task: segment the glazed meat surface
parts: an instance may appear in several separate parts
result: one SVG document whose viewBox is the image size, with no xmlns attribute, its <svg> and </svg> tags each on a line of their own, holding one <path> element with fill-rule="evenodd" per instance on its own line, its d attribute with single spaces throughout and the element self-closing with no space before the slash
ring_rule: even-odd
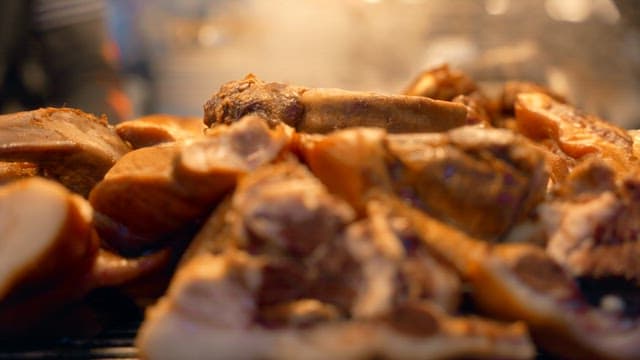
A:
<svg viewBox="0 0 640 360">
<path fill-rule="evenodd" d="M 140 118 L 119 123 L 115 128 L 118 135 L 124 140 L 131 144 L 134 149 L 155 145 L 163 143 L 188 139 L 204 135 L 205 126 L 201 118 L 173 116 L 169 115 L 156 114 L 145 116 Z"/>
<path fill-rule="evenodd" d="M 109 170 L 102 181 L 96 185 L 89 197 L 91 204 L 98 213 L 98 230 L 104 240 L 120 251 L 127 253 L 136 253 L 148 248 L 157 247 L 170 240 L 179 232 L 205 217 L 222 197 L 233 188 L 238 177 L 276 158 L 287 145 L 288 137 L 283 128 L 269 129 L 261 119 L 250 116 L 228 127 L 221 127 L 207 135 L 192 141 L 174 142 L 134 150 L 123 157 Z"/>
<path fill-rule="evenodd" d="M 144 355 L 154 358 L 186 357 L 214 351 L 223 357 L 302 358 L 365 358 L 378 357 L 411 358 L 448 358 L 465 356 L 523 358 L 532 357 L 532 349 L 522 324 L 501 324 L 484 319 L 452 315 L 458 305 L 460 290 L 456 275 L 449 266 L 439 261 L 418 243 L 405 247 L 416 236 L 398 219 L 390 218 L 386 210 L 374 204 L 368 207 L 366 219 L 355 221 L 354 212 L 345 202 L 329 194 L 322 184 L 300 165 L 289 162 L 264 167 L 242 180 L 228 207 L 210 220 L 225 229 L 207 233 L 214 237 L 197 239 L 195 243 L 200 249 L 193 249 L 171 284 L 168 294 L 150 310 L 137 341 Z M 198 336 L 186 339 L 179 335 L 179 328 L 196 327 Z M 182 345 L 167 347 L 179 339 Z M 206 244 L 224 242 L 224 247 Z"/>
<path fill-rule="evenodd" d="M 32 111 L 0 116 L 0 161 L 21 162 L 30 162 L 38 165 L 40 173 L 58 181 L 79 194 L 86 196 L 93 187 L 117 160 L 130 150 L 129 146 L 118 137 L 113 128 L 108 125 L 105 119 L 100 119 L 78 110 L 65 108 L 46 108 Z"/>
<path fill-rule="evenodd" d="M 465 124 L 466 110 L 463 105 L 420 97 L 357 92 L 335 89 L 307 88 L 275 83 L 266 83 L 249 74 L 245 79 L 225 84 L 204 106 L 204 121 L 206 125 L 229 124 L 248 114 L 256 114 L 263 117 L 270 123 L 283 122 L 301 132 L 316 133 L 325 133 L 346 127 L 369 126 L 384 128 L 391 132 L 443 131 Z"/>
<path fill-rule="evenodd" d="M 325 182 L 332 192 L 339 194 L 357 208 L 361 208 L 369 191 L 376 189 L 394 193 L 442 220 L 449 222 L 475 236 L 496 241 L 516 222 L 528 214 L 543 198 L 546 190 L 547 178 L 543 154 L 525 139 L 507 130 L 462 127 L 445 133 L 431 134 L 386 134 L 383 130 L 361 129 L 350 129 L 336 132 L 325 137 L 316 137 L 303 144 L 303 155 L 314 173 Z M 347 178 L 351 181 L 341 181 Z"/>
</svg>

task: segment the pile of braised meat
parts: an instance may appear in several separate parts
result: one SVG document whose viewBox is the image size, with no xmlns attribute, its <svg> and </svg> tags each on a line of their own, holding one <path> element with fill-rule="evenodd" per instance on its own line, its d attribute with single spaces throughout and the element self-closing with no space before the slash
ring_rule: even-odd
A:
<svg viewBox="0 0 640 360">
<path fill-rule="evenodd" d="M 0 336 L 21 336 L 66 304 L 77 302 L 95 288 L 132 286 L 176 269 L 163 295 L 149 307 L 136 341 L 142 357 L 152 359 L 217 358 L 314 359 L 390 358 L 401 359 L 482 358 L 531 359 L 541 351 L 562 358 L 640 359 L 640 131 L 625 130 L 573 108 L 565 99 L 536 84 L 507 81 L 499 98 L 489 98 L 467 75 L 444 66 L 422 73 L 402 94 L 388 95 L 266 83 L 252 76 L 225 84 L 204 106 L 204 119 L 151 116 L 110 127 L 106 121 L 73 109 L 43 109 L 0 117 Z"/>
</svg>

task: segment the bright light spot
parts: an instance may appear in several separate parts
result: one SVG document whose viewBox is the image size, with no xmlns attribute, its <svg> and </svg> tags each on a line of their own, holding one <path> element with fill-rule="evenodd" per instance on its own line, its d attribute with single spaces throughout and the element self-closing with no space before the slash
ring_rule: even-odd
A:
<svg viewBox="0 0 640 360">
<path fill-rule="evenodd" d="M 382 2 L 382 0 L 362 0 L 366 3 L 375 4 Z"/>
<path fill-rule="evenodd" d="M 594 2 L 593 9 L 594 13 L 600 18 L 606 22 L 610 24 L 614 24 L 619 21 L 621 16 L 619 11 L 615 4 L 612 0 L 595 0 Z"/>
<path fill-rule="evenodd" d="M 221 41 L 222 37 L 220 32 L 215 26 L 211 25 L 202 25 L 198 31 L 197 38 L 200 45 L 204 47 L 211 47 L 217 45 Z"/>
<path fill-rule="evenodd" d="M 488 14 L 493 15 L 501 15 L 506 13 L 508 9 L 510 4 L 510 0 L 486 0 L 485 3 L 485 9 Z"/>
<path fill-rule="evenodd" d="M 547 13 L 552 19 L 560 21 L 577 22 L 585 21 L 591 14 L 592 10 L 592 1 L 588 0 L 545 0 L 545 9 Z"/>
</svg>

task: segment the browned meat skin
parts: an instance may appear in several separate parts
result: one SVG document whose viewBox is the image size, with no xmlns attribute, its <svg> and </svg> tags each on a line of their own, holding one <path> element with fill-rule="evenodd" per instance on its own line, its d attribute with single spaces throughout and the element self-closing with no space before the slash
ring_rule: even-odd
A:
<svg viewBox="0 0 640 360">
<path fill-rule="evenodd" d="M 216 124 L 229 124 L 248 114 L 256 114 L 263 117 L 272 125 L 278 122 L 283 122 L 301 132 L 316 133 L 325 133 L 342 128 L 360 126 L 372 126 L 384 128 L 391 132 L 442 131 L 465 124 L 466 108 L 462 105 L 419 97 L 396 95 L 387 95 L 331 89 L 312 89 L 276 83 L 264 83 L 251 74 L 244 79 L 226 84 L 204 105 L 204 123 L 210 127 Z"/>
<path fill-rule="evenodd" d="M 366 358 L 370 357 L 419 358 L 446 358 L 468 355 L 494 357 L 531 358 L 533 350 L 522 324 L 502 325 L 479 319 L 452 317 L 442 309 L 454 310 L 458 302 L 460 283 L 451 269 L 431 256 L 427 250 L 415 241 L 416 237 L 401 219 L 390 218 L 383 208 L 373 203 L 367 206 L 367 218 L 353 223 L 353 212 L 337 198 L 331 196 L 313 176 L 298 164 L 287 162 L 261 168 L 241 181 L 225 212 L 217 212 L 205 229 L 209 244 L 201 236 L 188 252 L 189 258 L 178 270 L 165 297 L 149 311 L 137 340 L 143 355 L 151 358 L 182 357 L 215 351 L 216 356 L 260 358 Z M 176 330 L 186 325 L 206 338 L 205 342 Z M 210 243 L 227 244 L 224 251 Z M 241 337 L 242 343 L 226 340 Z M 345 335 L 351 339 L 346 343 L 341 340 Z"/>
<path fill-rule="evenodd" d="M 523 93 L 518 96 L 515 106 L 516 118 L 519 131 L 526 136 L 537 141 L 549 141 L 552 151 L 555 146 L 567 156 L 578 161 L 586 156 L 591 154 L 597 156 L 610 163 L 619 174 L 625 174 L 638 167 L 638 162 L 633 152 L 633 141 L 627 132 L 594 116 L 583 114 L 571 106 L 561 103 L 542 93 Z"/>
<path fill-rule="evenodd" d="M 468 95 L 477 90 L 477 86 L 473 80 L 460 70 L 452 69 L 446 64 L 425 71 L 418 75 L 403 93 L 406 95 L 427 97 L 435 99 L 451 101 L 459 95 Z"/>
<path fill-rule="evenodd" d="M 506 116 L 513 116 L 515 113 L 515 106 L 518 95 L 526 93 L 540 93 L 548 96 L 561 103 L 566 103 L 566 99 L 560 95 L 543 86 L 531 82 L 519 81 L 508 81 L 504 83 L 501 96 L 499 102 L 499 106 L 502 114 Z"/>
<path fill-rule="evenodd" d="M 77 193 L 86 196 L 91 189 L 120 157 L 130 150 L 129 146 L 122 141 L 106 121 L 74 109 L 62 108 L 47 108 L 32 111 L 0 116 L 0 161 L 23 161 L 35 163 L 39 166 L 43 175 L 55 179 Z"/>
<path fill-rule="evenodd" d="M 71 193 L 59 184 L 37 177 L 16 181 L 0 188 L 0 231 L 3 235 L 0 239 L 0 330 L 0 336 L 13 336 L 28 335 L 28 330 L 42 321 L 43 317 L 50 315 L 65 305 L 78 300 L 93 288 L 119 285 L 156 270 L 166 264 L 167 253 L 154 254 L 142 259 L 125 259 L 120 256 L 99 249 L 99 240 L 92 229 L 92 211 L 85 199 Z M 33 225 L 37 218 L 37 226 Z"/>
<path fill-rule="evenodd" d="M 473 235 L 492 240 L 498 239 L 516 222 L 528 214 L 545 195 L 547 179 L 543 154 L 525 139 L 506 130 L 464 127 L 439 134 L 396 134 L 386 135 L 382 130 L 360 129 L 344 130 L 303 144 L 303 155 L 312 170 L 328 187 L 331 191 L 341 196 L 360 211 L 369 191 L 376 188 L 395 193 L 420 207 L 431 214 L 455 225 Z"/>
<path fill-rule="evenodd" d="M 201 118 L 191 117 L 185 117 L 161 114 L 155 114 L 120 123 L 115 128 L 117 133 L 121 138 L 129 143 L 135 149 L 156 145 L 161 143 L 184 140 L 204 135 L 205 126 Z"/>
<path fill-rule="evenodd" d="M 466 125 L 479 125 L 483 127 L 491 127 L 493 123 L 492 117 L 491 117 L 488 106 L 486 103 L 488 100 L 478 93 L 474 93 L 470 95 L 459 95 L 451 101 L 465 105 L 467 109 Z"/>
<path fill-rule="evenodd" d="M 90 194 L 90 202 L 99 214 L 98 230 L 102 238 L 121 253 L 136 253 L 147 248 L 160 246 L 182 229 L 206 216 L 225 193 L 232 189 L 238 177 L 277 158 L 287 145 L 288 137 L 281 126 L 270 130 L 263 121 L 255 117 L 249 117 L 229 127 L 223 127 L 207 136 L 190 141 L 170 143 L 153 147 L 142 148 L 128 153 L 110 170 Z"/>
<path fill-rule="evenodd" d="M 426 246 L 454 266 L 473 287 L 471 295 L 479 309 L 493 316 L 509 320 L 523 320 L 530 327 L 537 343 L 547 350 L 564 358 L 617 359 L 634 359 L 640 357 L 640 323 L 636 320 L 622 319 L 615 315 L 590 306 L 582 297 L 575 283 L 564 270 L 540 248 L 526 244 L 508 244 L 492 245 L 472 238 L 388 196 L 379 196 L 380 201 L 389 206 L 396 215 L 405 217 L 415 229 Z"/>
</svg>

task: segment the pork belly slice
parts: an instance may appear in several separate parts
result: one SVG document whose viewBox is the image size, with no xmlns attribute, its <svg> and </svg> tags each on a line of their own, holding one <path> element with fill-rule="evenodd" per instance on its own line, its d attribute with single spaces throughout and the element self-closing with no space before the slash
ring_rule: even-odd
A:
<svg viewBox="0 0 640 360">
<path fill-rule="evenodd" d="M 105 119 L 100 119 L 76 109 L 64 108 L 43 108 L 43 109 L 0 116 L 0 161 L 37 163 L 42 175 L 57 180 L 73 191 L 85 196 L 117 160 L 130 150 L 129 146 L 121 140 Z"/>
<path fill-rule="evenodd" d="M 640 265 L 637 260 L 640 256 L 640 244 L 638 237 L 640 230 L 640 185 L 636 174 L 618 180 L 614 168 L 596 157 L 583 161 L 574 169 L 565 182 L 554 191 L 554 197 L 538 207 L 539 223 L 547 236 L 546 249 L 550 256 L 568 270 L 573 276 L 598 278 L 619 277 L 640 285 Z"/>
<path fill-rule="evenodd" d="M 5 336 L 17 335 L 37 324 L 45 316 L 50 314 L 66 304 L 77 300 L 93 288 L 120 285 L 157 269 L 166 263 L 167 254 L 163 252 L 136 259 L 127 259 L 99 248 L 99 240 L 95 235 L 92 225 L 92 209 L 86 200 L 70 192 L 59 184 L 39 177 L 34 177 L 15 181 L 0 188 L 0 249 L 0 335 Z"/>
<path fill-rule="evenodd" d="M 566 99 L 562 96 L 541 85 L 532 82 L 522 81 L 515 81 L 507 81 L 503 84 L 499 102 L 499 106 L 501 113 L 505 116 L 512 117 L 514 116 L 517 99 L 520 94 L 533 93 L 538 93 L 543 94 L 551 98 L 560 103 L 565 104 L 567 103 Z"/>
<path fill-rule="evenodd" d="M 576 163 L 589 156 L 596 156 L 610 163 L 619 174 L 625 174 L 638 167 L 638 161 L 633 152 L 633 140 L 627 131 L 604 121 L 595 116 L 584 114 L 571 106 L 560 102 L 542 93 L 523 93 L 518 95 L 515 104 L 515 113 L 518 130 L 526 136 L 545 145 L 553 152 L 562 154 L 566 157 L 567 167 L 572 168 Z"/>
<path fill-rule="evenodd" d="M 301 132 L 316 133 L 325 133 L 342 128 L 360 126 L 370 126 L 384 128 L 391 132 L 408 132 L 443 131 L 465 124 L 466 110 L 464 105 L 414 96 L 390 95 L 334 89 L 308 88 L 277 83 L 266 83 L 249 74 L 245 79 L 226 83 L 204 106 L 204 123 L 210 127 L 216 124 L 229 124 L 248 114 L 256 114 L 262 116 L 271 124 L 283 122 Z"/>
<path fill-rule="evenodd" d="M 228 127 L 223 127 L 201 138 L 180 142 L 175 142 L 138 149 L 129 153 L 117 162 L 90 194 L 90 202 L 98 213 L 98 230 L 102 238 L 117 250 L 126 253 L 136 253 L 142 250 L 161 246 L 191 224 L 203 220 L 226 192 L 232 189 L 238 177 L 251 171 L 277 158 L 287 145 L 289 136 L 281 126 L 271 129 L 258 117 L 248 117 Z"/>
<path fill-rule="evenodd" d="M 526 216 L 542 199 L 546 191 L 547 177 L 543 153 L 526 139 L 507 130 L 470 127 L 462 127 L 445 133 L 419 134 L 387 134 L 381 129 L 347 129 L 305 142 L 301 145 L 303 156 L 314 173 L 335 193 L 347 200 L 357 209 L 361 209 L 370 190 L 379 189 L 396 194 L 442 220 L 446 221 L 475 236 L 490 240 L 497 240 L 516 222 Z"/>
<path fill-rule="evenodd" d="M 149 309 L 136 341 L 143 357 L 150 359 L 199 358 L 212 357 L 242 359 L 344 359 L 383 358 L 412 359 L 419 358 L 440 359 L 468 356 L 483 358 L 532 358 L 534 350 L 528 341 L 525 327 L 520 324 L 505 325 L 474 318 L 457 318 L 449 316 L 437 307 L 425 302 L 401 307 L 387 317 L 364 319 L 335 318 L 337 313 L 329 306 L 314 300 L 304 299 L 281 305 L 279 311 L 295 325 L 272 327 L 263 326 L 253 321 L 258 306 L 253 296 L 260 281 L 260 260 L 240 253 L 221 255 L 202 254 L 193 259 L 178 271 L 166 296 L 157 304 Z"/>
<path fill-rule="evenodd" d="M 540 248 L 529 244 L 503 244 L 495 245 L 477 240 L 418 211 L 397 200 L 381 196 L 379 200 L 392 207 L 394 213 L 407 219 L 416 230 L 424 244 L 455 267 L 472 286 L 472 297 L 478 309 L 490 315 L 507 320 L 522 320 L 529 326 L 536 342 L 543 348 L 564 358 L 617 359 L 634 359 L 640 357 L 640 324 L 637 320 L 621 317 L 617 314 L 592 307 L 585 301 L 576 284 L 565 270 Z"/>
<path fill-rule="evenodd" d="M 116 132 L 121 138 L 129 143 L 135 149 L 143 147 L 151 146 L 167 142 L 178 141 L 192 138 L 202 136 L 206 127 L 201 118 L 177 116 L 165 114 L 146 115 L 140 118 L 120 123 L 115 127 Z"/>
<path fill-rule="evenodd" d="M 431 256 L 426 249 L 417 247 L 416 237 L 401 219 L 390 218 L 384 209 L 374 204 L 367 208 L 368 218 L 354 222 L 353 211 L 338 198 L 331 196 L 319 181 L 298 164 L 289 162 L 263 167 L 241 181 L 233 197 L 216 211 L 187 252 L 187 258 L 174 277 L 167 294 L 148 311 L 136 342 L 144 356 L 151 359 L 215 356 L 225 358 L 449 358 L 459 356 L 530 358 L 534 353 L 523 324 L 500 324 L 477 318 L 453 317 L 447 311 L 455 311 L 460 293 L 460 283 L 453 270 Z"/>
</svg>

